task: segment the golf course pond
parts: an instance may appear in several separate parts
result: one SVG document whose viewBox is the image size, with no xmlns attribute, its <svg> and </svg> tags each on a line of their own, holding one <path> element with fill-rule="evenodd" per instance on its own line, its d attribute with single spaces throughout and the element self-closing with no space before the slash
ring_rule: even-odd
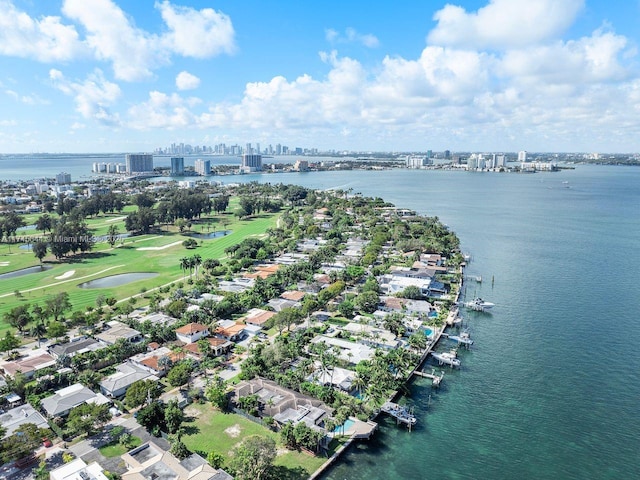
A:
<svg viewBox="0 0 640 480">
<path fill-rule="evenodd" d="M 36 266 L 25 268 L 2 274 L 0 274 L 0 280 L 14 278 L 29 274 L 36 273 L 48 270 L 53 267 L 49 265 Z"/>
<path fill-rule="evenodd" d="M 141 280 L 157 277 L 158 273 L 149 272 L 145 273 L 139 272 L 137 273 L 127 273 L 109 276 L 100 278 L 79 284 L 78 287 L 86 289 L 106 288 L 115 287 Z"/>
<path fill-rule="evenodd" d="M 199 239 L 210 239 L 222 237 L 232 233 L 231 230 L 221 230 L 223 231 L 218 231 L 207 233 L 191 233 L 187 235 L 191 237 Z"/>
</svg>

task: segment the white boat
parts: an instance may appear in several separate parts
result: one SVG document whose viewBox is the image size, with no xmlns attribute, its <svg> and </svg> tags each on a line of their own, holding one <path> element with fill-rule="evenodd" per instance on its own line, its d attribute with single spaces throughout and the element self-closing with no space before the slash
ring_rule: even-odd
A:
<svg viewBox="0 0 640 480">
<path fill-rule="evenodd" d="M 460 367 L 461 363 L 457 356 L 455 350 L 447 352 L 431 352 L 432 356 L 438 361 L 440 365 L 446 364 L 455 367 Z"/>
<path fill-rule="evenodd" d="M 484 301 L 481 297 L 477 297 L 472 300 L 463 304 L 468 308 L 477 311 L 485 311 L 490 309 L 496 305 L 490 302 Z"/>
<path fill-rule="evenodd" d="M 457 342 L 457 343 L 469 346 L 473 344 L 474 343 L 470 336 L 469 332 L 465 331 L 464 331 L 457 335 L 450 335 L 449 338 L 450 339 Z"/>
</svg>

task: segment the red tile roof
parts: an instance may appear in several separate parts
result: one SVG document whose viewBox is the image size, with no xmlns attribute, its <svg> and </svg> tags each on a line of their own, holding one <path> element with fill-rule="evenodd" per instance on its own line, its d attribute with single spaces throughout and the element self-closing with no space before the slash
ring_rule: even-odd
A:
<svg viewBox="0 0 640 480">
<path fill-rule="evenodd" d="M 176 329 L 176 333 L 187 335 L 192 335 L 196 333 L 204 331 L 208 329 L 208 327 L 199 323 L 193 323 L 193 322 Z"/>
</svg>

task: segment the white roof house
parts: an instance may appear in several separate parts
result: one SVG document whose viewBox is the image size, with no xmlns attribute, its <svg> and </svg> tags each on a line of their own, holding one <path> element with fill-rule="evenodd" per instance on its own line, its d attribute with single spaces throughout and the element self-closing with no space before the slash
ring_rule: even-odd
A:
<svg viewBox="0 0 640 480">
<path fill-rule="evenodd" d="M 124 363 L 116 366 L 117 372 L 105 378 L 100 384 L 101 392 L 105 395 L 111 397 L 120 397 L 125 394 L 130 385 L 139 380 L 153 380 L 157 381 L 160 379 L 157 376 L 142 368 L 129 363 Z"/>
<path fill-rule="evenodd" d="M 108 480 L 108 477 L 105 476 L 103 468 L 95 461 L 88 465 L 82 460 L 78 458 L 50 472 L 50 480 Z"/>
<path fill-rule="evenodd" d="M 26 404 L 9 410 L 0 415 L 0 426 L 6 429 L 5 438 L 13 434 L 14 431 L 24 424 L 30 423 L 35 425 L 40 428 L 49 428 L 46 419 L 29 404 Z"/>
<path fill-rule="evenodd" d="M 93 391 L 79 383 L 75 384 L 59 390 L 53 395 L 42 399 L 41 404 L 49 416 L 65 416 L 74 408 L 85 403 L 105 404 L 111 402 L 104 395 L 94 393 Z"/>
</svg>

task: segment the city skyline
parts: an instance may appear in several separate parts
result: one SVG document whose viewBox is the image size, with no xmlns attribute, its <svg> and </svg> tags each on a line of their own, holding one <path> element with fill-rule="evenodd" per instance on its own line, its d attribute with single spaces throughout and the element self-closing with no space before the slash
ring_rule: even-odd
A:
<svg viewBox="0 0 640 480">
<path fill-rule="evenodd" d="M 361 6 L 332 1 L 316 5 L 282 0 L 271 6 L 258 1 L 214 3 L 197 0 L 142 2 L 103 0 L 58 0 L 47 2 L 0 0 L 0 153 L 59 152 L 151 152 L 171 138 L 174 142 L 196 145 L 235 144 L 245 138 L 264 147 L 275 140 L 284 145 L 340 151 L 438 151 L 640 152 L 640 129 L 635 118 L 640 105 L 637 20 L 640 10 L 638 1 L 612 5 L 602 0 L 463 0 L 428 2 L 409 1 L 401 10 L 386 3 L 367 6 L 367 15 L 361 15 Z"/>
</svg>

